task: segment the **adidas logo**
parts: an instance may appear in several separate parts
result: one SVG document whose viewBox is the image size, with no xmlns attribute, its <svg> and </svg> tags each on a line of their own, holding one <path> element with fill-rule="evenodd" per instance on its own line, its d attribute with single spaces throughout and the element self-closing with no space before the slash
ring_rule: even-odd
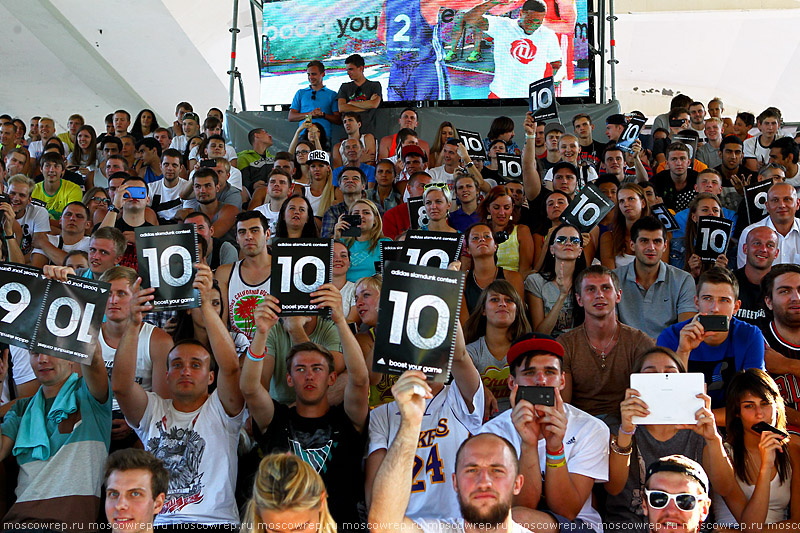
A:
<svg viewBox="0 0 800 533">
<path fill-rule="evenodd" d="M 576 441 L 575 437 L 573 436 L 572 438 L 568 440 L 565 444 L 566 445 L 574 444 Z"/>
</svg>

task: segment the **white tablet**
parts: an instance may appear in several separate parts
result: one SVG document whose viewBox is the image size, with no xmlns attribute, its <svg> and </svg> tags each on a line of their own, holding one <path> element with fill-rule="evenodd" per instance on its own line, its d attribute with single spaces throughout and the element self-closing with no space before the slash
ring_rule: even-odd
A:
<svg viewBox="0 0 800 533">
<path fill-rule="evenodd" d="M 638 391 L 642 400 L 647 404 L 650 414 L 645 417 L 633 417 L 633 423 L 638 425 L 657 424 L 696 424 L 695 414 L 704 404 L 703 400 L 695 396 L 704 392 L 704 375 L 700 373 L 635 373 L 630 375 L 630 387 Z"/>
</svg>

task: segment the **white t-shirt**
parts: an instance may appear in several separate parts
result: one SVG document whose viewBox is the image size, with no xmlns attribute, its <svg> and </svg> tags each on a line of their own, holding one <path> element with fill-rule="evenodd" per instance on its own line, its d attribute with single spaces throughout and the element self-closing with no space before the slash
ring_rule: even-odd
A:
<svg viewBox="0 0 800 533">
<path fill-rule="evenodd" d="M 169 148 L 176 149 L 182 153 L 185 151 L 187 144 L 187 139 L 186 135 L 181 135 L 173 138 L 171 141 Z"/>
<path fill-rule="evenodd" d="M 73 244 L 64 244 L 59 235 L 46 234 L 46 237 L 52 245 L 68 253 L 74 250 L 79 250 L 84 251 L 88 254 L 91 237 L 87 236 L 82 237 L 79 241 Z M 47 256 L 45 252 L 39 248 L 35 248 L 32 252 Z"/>
<path fill-rule="evenodd" d="M 446 183 L 447 185 L 452 187 L 454 184 L 454 174 L 446 172 L 444 165 L 437 167 L 427 170 L 427 172 L 432 178 L 431 183 Z"/>
<path fill-rule="evenodd" d="M 32 240 L 34 234 L 42 232 L 49 233 L 50 229 L 49 218 L 49 212 L 43 207 L 30 203 L 26 208 L 24 215 L 16 220 L 22 228 L 22 244 L 21 249 L 23 254 L 27 254 L 33 250 Z"/>
<path fill-rule="evenodd" d="M 488 15 L 484 15 L 488 23 L 487 34 L 494 39 L 495 75 L 490 85 L 490 91 L 500 98 L 521 97 L 523 93 L 527 96 L 527 89 L 518 80 L 527 80 L 526 83 L 543 79 L 547 64 L 562 60 L 562 53 L 556 34 L 549 28 L 541 26 L 531 35 L 525 33 L 518 23 L 518 19 Z"/>
<path fill-rule="evenodd" d="M 140 385 L 146 391 L 152 391 L 152 361 L 150 357 L 150 341 L 152 333 L 157 327 L 147 322 L 143 322 L 138 339 L 136 364 L 134 381 Z M 105 340 L 101 329 L 98 336 L 98 341 L 100 345 L 105 366 L 110 379 L 112 372 L 117 348 L 113 348 L 108 345 Z M 113 398 L 112 406 L 112 410 L 116 411 L 120 410 L 117 398 Z M 166 371 L 165 367 L 162 371 Z"/>
<path fill-rule="evenodd" d="M 437 395 L 427 401 L 420 432 L 421 437 L 417 448 L 415 464 L 434 465 L 430 468 L 422 468 L 414 471 L 410 500 L 405 513 L 410 519 L 444 517 L 461 518 L 461 513 L 451 477 L 455 469 L 455 459 L 458 448 L 465 439 L 479 431 L 484 413 L 484 393 L 482 382 L 472 397 L 473 409 L 471 413 L 462 397 L 457 385 L 453 383 L 444 387 Z M 370 413 L 368 454 L 381 449 L 388 450 L 400 427 L 401 417 L 395 401 L 377 407 Z"/>
<path fill-rule="evenodd" d="M 597 482 L 604 482 L 608 480 L 609 429 L 603 422 L 583 411 L 565 403 L 564 406 L 567 418 L 567 424 L 563 443 L 567 464 L 567 468 L 570 473 L 579 474 L 592 478 Z M 511 419 L 512 410 L 508 410 L 486 423 L 478 433 L 491 433 L 507 438 L 513 445 L 520 456 L 522 440 Z M 603 532 L 600 515 L 591 505 L 591 492 L 577 516 L 598 532 Z M 543 438 L 538 441 L 538 452 L 542 477 L 544 479 L 546 467 L 546 444 Z"/>
<path fill-rule="evenodd" d="M 28 150 L 32 158 L 37 159 L 43 154 L 43 141 L 39 140 L 38 141 L 34 141 L 29 144 Z M 71 153 L 67 144 L 62 141 L 62 144 L 64 148 L 65 156 L 68 160 L 70 153 Z"/>
<path fill-rule="evenodd" d="M 11 362 L 14 384 L 18 386 L 36 379 L 30 363 L 30 352 L 26 349 L 15 346 L 9 346 L 9 357 Z M 2 393 L 0 396 L 0 405 L 7 403 L 10 399 L 8 377 L 7 375 L 3 385 Z"/>
<path fill-rule="evenodd" d="M 349 313 L 352 306 L 355 305 L 355 283 L 351 281 L 347 281 L 340 291 L 342 297 L 343 309 L 344 314 L 346 317 Z"/>
<path fill-rule="evenodd" d="M 174 220 L 178 212 L 182 206 L 182 201 L 180 198 L 180 192 L 184 186 L 188 181 L 182 178 L 178 178 L 177 184 L 173 188 L 168 188 L 166 184 L 166 180 L 162 179 L 148 184 L 150 202 L 152 203 L 157 195 L 159 198 L 159 204 L 161 208 L 157 211 L 157 215 L 161 218 L 168 220 Z"/>
<path fill-rule="evenodd" d="M 237 158 L 237 154 L 235 149 L 230 145 L 226 145 L 226 153 L 225 158 L 229 161 Z M 200 161 L 201 158 L 198 154 L 198 147 L 200 146 L 195 146 L 190 150 L 189 159 L 194 160 Z"/>
<path fill-rule="evenodd" d="M 279 215 L 279 211 L 271 211 L 269 199 L 267 197 L 267 201 L 262 205 L 255 208 L 254 210 L 259 212 L 263 214 L 269 221 L 270 225 L 270 231 L 273 236 L 277 235 L 276 234 L 276 227 Z"/>
<path fill-rule="evenodd" d="M 754 158 L 758 161 L 760 165 L 769 163 L 770 148 L 762 146 L 759 141 L 762 134 L 760 134 L 743 141 L 743 155 L 745 159 Z M 775 135 L 775 140 L 781 137 L 780 133 Z"/>
<path fill-rule="evenodd" d="M 239 431 L 243 425 L 245 410 L 233 417 L 227 416 L 216 389 L 200 408 L 192 412 L 177 411 L 170 400 L 163 399 L 153 392 L 147 392 L 148 400 L 146 410 L 135 432 L 149 452 L 163 461 L 170 474 L 168 495 L 161 513 L 157 515 L 154 522 L 156 526 L 184 523 L 207 524 L 239 524 L 239 514 L 234 496 L 237 474 L 237 448 Z"/>
</svg>

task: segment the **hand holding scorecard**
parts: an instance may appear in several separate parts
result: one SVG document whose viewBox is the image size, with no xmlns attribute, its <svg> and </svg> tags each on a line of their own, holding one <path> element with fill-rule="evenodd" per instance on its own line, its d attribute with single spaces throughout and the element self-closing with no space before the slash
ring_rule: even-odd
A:
<svg viewBox="0 0 800 533">
<path fill-rule="evenodd" d="M 23 265 L 0 262 L 0 341 L 27 349 L 35 353 L 41 353 L 84 364 L 91 363 L 99 330 L 101 326 L 109 293 L 110 284 L 88 279 L 69 276 L 65 283 L 45 278 L 41 270 Z"/>
<path fill-rule="evenodd" d="M 602 193 L 598 187 L 593 184 L 589 184 L 578 193 L 561 215 L 561 220 L 574 225 L 580 229 L 581 233 L 588 233 L 614 208 L 615 204 Z"/>
<path fill-rule="evenodd" d="M 485 160 L 487 157 L 486 151 L 481 136 L 476 132 L 466 130 L 456 129 L 459 136 L 459 141 L 463 143 L 467 150 L 467 152 L 471 159 L 481 159 Z"/>
<path fill-rule="evenodd" d="M 420 370 L 431 380 L 444 383 L 448 378 L 455 347 L 456 324 L 459 314 L 465 276 L 463 272 L 411 265 L 395 262 L 387 262 L 381 293 L 374 349 L 373 370 L 380 373 L 401 374 L 407 370 Z"/>
<path fill-rule="evenodd" d="M 533 114 L 534 119 L 538 122 L 558 118 L 557 105 L 555 95 L 554 77 L 550 76 L 529 84 L 529 109 Z"/>
<path fill-rule="evenodd" d="M 311 302 L 311 293 L 319 289 L 325 283 L 332 282 L 333 239 L 279 239 L 272 244 L 272 271 L 269 280 L 269 293 L 279 300 L 281 308 L 280 316 L 329 315 L 330 308 L 319 308 Z"/>
<path fill-rule="evenodd" d="M 186 309 L 200 307 L 199 293 L 193 288 L 195 273 L 194 264 L 199 262 L 198 236 L 193 224 L 175 224 L 155 227 L 140 227 L 135 229 L 138 266 L 139 275 L 142 279 L 142 288 L 154 288 L 153 310 L 176 309 Z"/>
<path fill-rule="evenodd" d="M 702 216 L 699 219 L 697 229 L 697 237 L 695 245 L 695 252 L 704 262 L 715 262 L 719 254 L 725 254 L 727 249 L 732 228 L 732 222 L 722 217 Z"/>
</svg>

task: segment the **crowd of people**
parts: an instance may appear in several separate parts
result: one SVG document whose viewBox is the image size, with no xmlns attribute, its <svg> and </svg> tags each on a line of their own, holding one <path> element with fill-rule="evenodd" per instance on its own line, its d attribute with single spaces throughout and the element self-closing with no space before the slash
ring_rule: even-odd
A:
<svg viewBox="0 0 800 533">
<path fill-rule="evenodd" d="M 53 118 L 0 116 L 0 216 L 3 225 L 2 260 L 42 268 L 46 276 L 63 282 L 71 274 L 108 283 L 110 290 L 95 354 L 88 366 L 3 345 L 0 375 L 2 424 L 0 508 L 6 530 L 99 530 L 103 507 L 114 528 L 273 531 L 380 529 L 582 531 L 668 527 L 734 529 L 800 523 L 800 313 L 799 145 L 783 132 L 778 108 L 728 117 L 718 97 L 705 104 L 679 94 L 647 133 L 630 145 L 617 144 L 634 112 L 608 116 L 603 136 L 584 112 L 559 123 L 537 123 L 532 115 L 494 119 L 485 141 L 486 159 L 471 156 L 451 122 L 443 122 L 428 143 L 416 133 L 425 112 L 409 107 L 401 112 L 394 135 L 375 137 L 375 111 L 381 104 L 381 85 L 364 77 L 364 59 L 355 54 L 345 60 L 350 79 L 336 94 L 324 86 L 325 66 L 317 60 L 307 64 L 309 87 L 298 92 L 287 117 L 299 126 L 289 146 L 277 148 L 263 127 L 248 132 L 249 149 L 237 151 L 224 139 L 222 112 L 212 107 L 203 119 L 187 101 L 178 104 L 171 127 L 160 126 L 152 110 L 109 113 L 100 134 L 79 115 L 69 116 L 67 131 L 57 134 Z M 381 287 L 380 242 L 403 239 L 411 229 L 461 235 L 461 256 L 448 267 L 466 273 L 449 384 L 428 382 L 417 370 L 394 376 L 372 371 Z M 201 251 L 193 284 L 203 303 L 189 311 L 152 310 L 153 289 L 141 289 L 135 229 L 174 223 L 193 224 Z M 333 239 L 332 279 L 310 296 L 330 314 L 279 318 L 282 303 L 269 292 L 272 241 L 307 238 Z M 649 409 L 630 382 L 631 373 L 702 373 L 706 388 L 694 425 L 635 424 Z M 616 206 L 588 232 L 562 219 L 568 206 L 590 184 Z M 702 259 L 697 247 L 700 216 L 731 220 L 730 244 L 712 261 Z M 516 394 L 528 385 L 553 388 L 554 405 L 535 405 Z M 748 205 L 745 188 L 769 180 L 762 212 Z M 523 177 L 511 178 L 499 167 L 497 154 L 519 155 Z M 701 316 L 724 315 L 728 328 L 705 330 Z M 680 226 L 668 230 L 652 208 L 661 204 Z M 346 138 L 332 139 L 331 124 L 343 124 Z M 515 120 L 525 131 L 524 143 L 514 141 Z M 409 200 L 420 198 L 424 207 L 410 213 Z M 759 421 L 779 431 L 756 431 Z"/>
</svg>

